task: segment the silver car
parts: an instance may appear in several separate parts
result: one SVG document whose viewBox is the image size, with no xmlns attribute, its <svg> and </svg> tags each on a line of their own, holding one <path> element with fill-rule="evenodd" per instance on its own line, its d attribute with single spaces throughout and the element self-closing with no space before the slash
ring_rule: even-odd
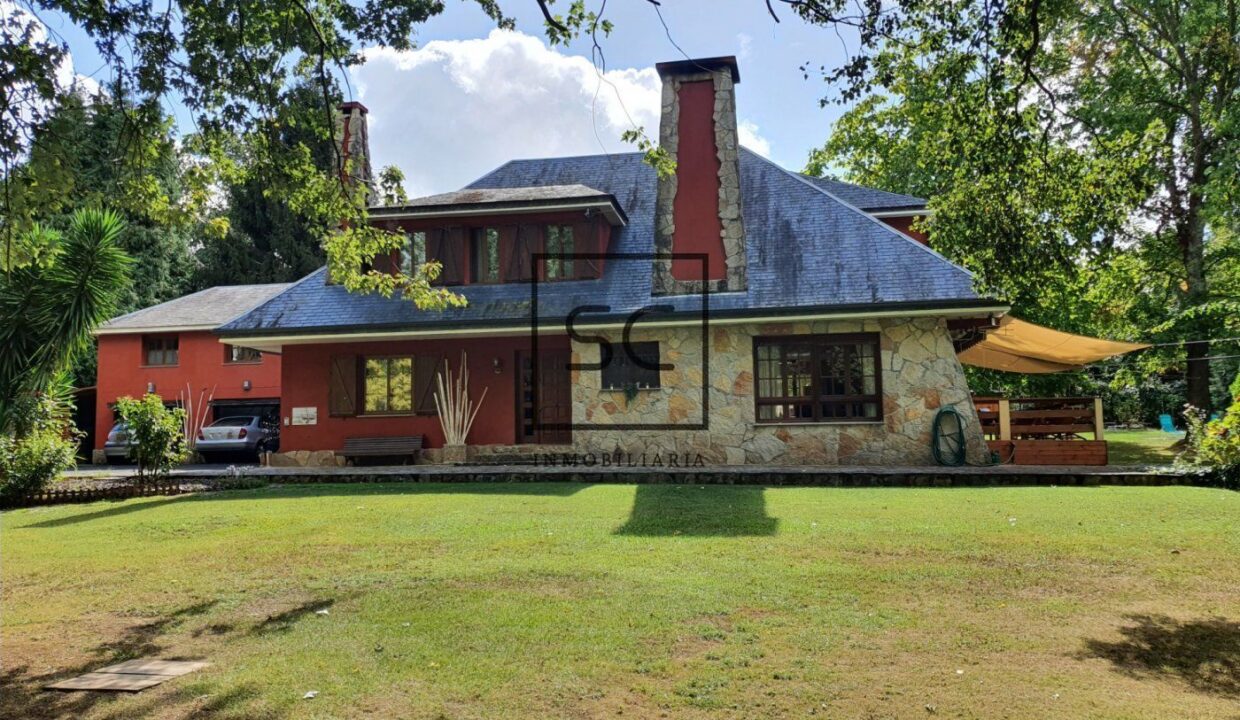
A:
<svg viewBox="0 0 1240 720">
<path fill-rule="evenodd" d="M 135 444 L 127 431 L 127 426 L 123 423 L 116 423 L 108 434 L 104 447 L 104 452 L 106 459 L 109 463 L 123 463 L 129 461 L 129 450 Z"/>
<path fill-rule="evenodd" d="M 205 458 L 212 454 L 235 453 L 257 453 L 278 449 L 278 424 L 271 420 L 267 420 L 260 416 L 232 416 L 219 419 L 199 431 L 196 446 L 197 452 Z"/>
</svg>

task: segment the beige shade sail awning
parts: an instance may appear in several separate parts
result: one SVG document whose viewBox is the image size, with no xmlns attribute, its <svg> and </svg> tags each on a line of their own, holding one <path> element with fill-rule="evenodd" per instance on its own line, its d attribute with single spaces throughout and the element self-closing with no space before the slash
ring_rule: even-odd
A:
<svg viewBox="0 0 1240 720">
<path fill-rule="evenodd" d="M 973 366 L 1011 372 L 1042 374 L 1077 369 L 1092 362 L 1150 347 L 1144 344 L 1104 340 L 1054 330 L 1005 315 L 999 322 L 999 327 L 987 333 L 983 339 L 960 353 L 958 357 L 962 363 Z"/>
</svg>

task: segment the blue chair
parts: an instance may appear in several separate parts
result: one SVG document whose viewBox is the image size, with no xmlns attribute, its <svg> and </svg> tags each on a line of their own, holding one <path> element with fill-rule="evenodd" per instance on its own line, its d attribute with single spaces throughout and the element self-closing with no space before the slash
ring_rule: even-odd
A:
<svg viewBox="0 0 1240 720">
<path fill-rule="evenodd" d="M 1171 415 L 1167 414 L 1161 414 L 1159 418 L 1161 430 L 1165 432 L 1174 433 L 1179 432 L 1175 426 Z"/>
</svg>

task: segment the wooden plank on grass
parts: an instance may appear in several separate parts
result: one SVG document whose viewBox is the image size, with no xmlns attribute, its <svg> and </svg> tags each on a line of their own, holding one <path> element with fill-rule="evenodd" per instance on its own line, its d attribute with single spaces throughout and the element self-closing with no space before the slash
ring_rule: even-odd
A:
<svg viewBox="0 0 1240 720">
<path fill-rule="evenodd" d="M 95 672 L 104 673 L 150 675 L 158 675 L 172 677 L 180 676 L 206 667 L 208 663 L 197 661 L 173 661 L 154 659 L 136 659 L 101 668 Z"/>
<path fill-rule="evenodd" d="M 159 684 L 169 679 L 167 675 L 147 675 L 120 673 L 93 672 L 45 686 L 46 689 L 57 690 L 83 691 L 85 690 L 123 692 L 136 692 Z"/>
</svg>

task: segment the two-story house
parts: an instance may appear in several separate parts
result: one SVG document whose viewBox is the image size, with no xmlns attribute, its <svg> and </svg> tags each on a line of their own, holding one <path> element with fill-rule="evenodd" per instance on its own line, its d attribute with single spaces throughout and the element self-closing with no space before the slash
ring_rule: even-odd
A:
<svg viewBox="0 0 1240 720">
<path fill-rule="evenodd" d="M 376 262 L 376 268 L 433 259 L 443 262 L 441 281 L 468 299 L 468 307 L 421 312 L 405 299 L 348 293 L 320 269 L 220 329 L 221 342 L 283 354 L 283 450 L 339 451 L 347 437 L 423 435 L 431 449 L 443 443 L 433 397 L 437 369 L 467 355 L 474 399 L 488 393 L 468 441 L 472 445 L 536 444 L 611 457 L 655 457 L 710 463 L 928 464 L 932 418 L 940 407 L 953 403 L 966 418 L 968 448 L 976 460 L 986 454 L 964 376 L 952 344 L 951 328 L 988 322 L 1007 307 L 974 291 L 972 276 L 905 232 L 925 201 L 790 172 L 737 144 L 734 86 L 740 75 L 734 57 L 660 63 L 663 88 L 660 143 L 677 162 L 675 174 L 660 178 L 638 153 L 510 161 L 459 191 L 371 210 L 374 223 L 407 234 L 407 251 Z M 365 153 L 365 107 L 346 105 L 347 153 Z"/>
<path fill-rule="evenodd" d="M 157 394 L 171 405 L 187 397 L 196 405 L 209 399 L 211 406 L 207 421 L 235 414 L 277 414 L 280 406 L 281 368 L 280 356 L 237 345 L 222 345 L 213 330 L 284 291 L 289 284 L 218 286 L 112 319 L 96 330 L 98 349 L 97 397 L 95 415 L 94 461 L 103 462 L 102 449 L 114 421 L 113 405 L 122 396 L 140 397 L 147 393 Z"/>
</svg>

